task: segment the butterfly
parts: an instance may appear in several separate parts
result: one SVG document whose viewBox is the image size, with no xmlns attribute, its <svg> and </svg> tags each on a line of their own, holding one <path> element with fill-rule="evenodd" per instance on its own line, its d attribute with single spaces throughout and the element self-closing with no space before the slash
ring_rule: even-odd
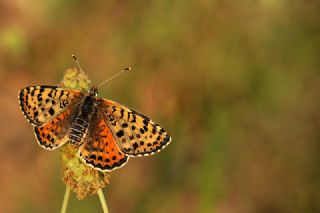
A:
<svg viewBox="0 0 320 213">
<path fill-rule="evenodd" d="M 154 155 L 157 152 L 159 152 L 171 142 L 171 138 L 165 130 L 159 125 L 146 116 L 130 108 L 110 100 L 99 98 L 97 87 L 93 87 L 86 93 L 79 90 L 65 88 L 58 86 L 28 86 L 19 91 L 19 99 L 20 107 L 25 117 L 32 125 L 38 144 L 45 149 L 50 150 L 54 150 L 68 143 L 79 148 L 78 155 L 83 162 L 93 168 L 103 172 L 110 171 L 121 167 L 127 163 L 130 157 Z"/>
</svg>

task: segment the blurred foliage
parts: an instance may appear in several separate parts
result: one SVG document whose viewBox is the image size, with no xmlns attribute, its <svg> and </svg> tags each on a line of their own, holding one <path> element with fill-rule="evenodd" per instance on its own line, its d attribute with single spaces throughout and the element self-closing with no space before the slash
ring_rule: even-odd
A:
<svg viewBox="0 0 320 213">
<path fill-rule="evenodd" d="M 60 176 L 58 152 L 48 152 L 37 147 L 31 128 L 20 114 L 16 96 L 18 90 L 26 85 L 57 84 L 61 79 L 64 71 L 73 65 L 71 54 L 77 55 L 86 73 L 97 84 L 124 67 L 131 66 L 134 70 L 101 87 L 100 96 L 128 105 L 150 116 L 164 126 L 172 136 L 173 143 L 154 157 L 131 159 L 128 165 L 112 174 L 111 183 L 105 191 L 110 212 L 320 212 L 320 144 L 320 113 L 319 109 L 320 79 L 320 17 L 318 1 L 296 0 L 225 1 L 215 0 L 168 1 L 164 0 L 108 1 L 58 0 L 30 2 L 29 1 L 0 1 L 0 83 L 2 91 L 0 129 L 0 152 L 2 156 L 0 190 L 0 212 L 58 212 L 63 198 L 64 187 Z M 80 202 L 73 196 L 70 202 L 69 212 L 100 212 L 101 208 L 97 197 L 88 198 Z"/>
</svg>

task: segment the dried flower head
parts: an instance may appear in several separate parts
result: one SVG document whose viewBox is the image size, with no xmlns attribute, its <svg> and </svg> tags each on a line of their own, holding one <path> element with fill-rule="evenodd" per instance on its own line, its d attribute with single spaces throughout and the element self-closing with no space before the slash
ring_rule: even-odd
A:
<svg viewBox="0 0 320 213">
<path fill-rule="evenodd" d="M 67 186 L 69 186 L 76 194 L 79 200 L 85 198 L 88 194 L 91 195 L 96 194 L 98 190 L 104 188 L 109 182 L 110 174 L 107 172 L 103 173 L 90 167 L 86 165 L 79 159 L 78 154 L 78 148 L 68 143 L 61 148 L 61 164 L 63 176 L 63 180 Z M 88 91 L 90 87 L 90 81 L 85 73 L 81 70 L 74 68 L 73 68 L 66 70 L 60 86 L 76 89 L 84 91 Z"/>
</svg>

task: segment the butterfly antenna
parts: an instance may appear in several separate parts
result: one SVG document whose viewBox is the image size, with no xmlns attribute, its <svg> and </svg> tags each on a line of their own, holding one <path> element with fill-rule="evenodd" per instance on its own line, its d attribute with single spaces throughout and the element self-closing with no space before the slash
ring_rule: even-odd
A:
<svg viewBox="0 0 320 213">
<path fill-rule="evenodd" d="M 131 69 L 131 67 L 127 67 L 121 70 L 121 71 L 105 80 L 106 81 L 101 82 L 97 87 L 99 87 L 106 83 L 114 78 L 118 76 L 126 71 L 130 71 Z"/>
<path fill-rule="evenodd" d="M 77 66 L 80 71 L 83 71 L 83 69 L 82 69 L 78 60 L 76 56 L 72 54 L 72 58 L 73 58 Z"/>
</svg>

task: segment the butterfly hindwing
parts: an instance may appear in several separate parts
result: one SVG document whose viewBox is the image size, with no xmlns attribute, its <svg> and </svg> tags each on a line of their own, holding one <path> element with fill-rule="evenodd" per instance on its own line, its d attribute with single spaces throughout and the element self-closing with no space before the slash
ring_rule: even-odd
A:
<svg viewBox="0 0 320 213">
<path fill-rule="evenodd" d="M 124 154 L 118 147 L 116 143 L 112 133 L 102 115 L 100 114 L 96 114 L 92 119 L 91 124 L 88 133 L 88 135 L 84 143 L 80 148 L 79 153 L 80 158 L 88 165 L 92 167 L 101 171 L 110 171 L 121 167 L 128 161 L 129 157 Z"/>
<path fill-rule="evenodd" d="M 171 139 L 167 132 L 161 127 L 146 116 L 134 110 L 115 102 L 109 100 L 103 99 L 98 99 L 98 105 L 107 122 L 107 123 L 115 138 L 116 143 L 122 152 L 131 156 L 146 156 L 160 151 L 170 143 Z"/>
<path fill-rule="evenodd" d="M 19 92 L 19 100 L 21 109 L 27 120 L 32 124 L 36 126 L 40 126 L 52 120 L 56 116 L 62 112 L 69 106 L 80 100 L 83 96 L 83 93 L 77 90 L 68 89 L 55 86 L 30 86 L 23 89 Z"/>
<path fill-rule="evenodd" d="M 66 110 L 55 117 L 49 122 L 42 126 L 38 127 L 39 126 L 34 126 L 34 132 L 37 140 L 40 146 L 44 148 L 49 150 L 53 150 L 61 146 L 69 140 L 69 134 L 68 136 L 69 127 L 74 117 L 73 109 L 68 108 Z"/>
</svg>

